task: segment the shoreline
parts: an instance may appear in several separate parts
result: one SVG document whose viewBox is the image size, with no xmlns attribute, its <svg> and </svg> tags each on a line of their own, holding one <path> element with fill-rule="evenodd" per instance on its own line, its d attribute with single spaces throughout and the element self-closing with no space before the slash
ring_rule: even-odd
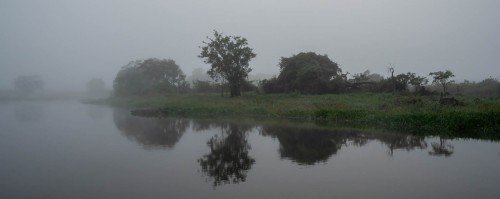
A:
<svg viewBox="0 0 500 199">
<path fill-rule="evenodd" d="M 138 116 L 161 117 L 173 116 L 211 118 L 262 118 L 266 120 L 291 120 L 307 122 L 330 127 L 351 127 L 363 129 L 379 129 L 384 131 L 409 133 L 417 135 L 429 135 L 500 140 L 500 98 L 479 98 L 463 96 L 457 98 L 465 104 L 461 106 L 440 105 L 433 96 L 421 96 L 363 93 L 346 94 L 312 95 L 281 94 L 263 95 L 248 93 L 238 98 L 222 97 L 216 94 L 185 94 L 148 96 L 121 98 L 117 97 L 87 102 L 93 104 L 106 104 L 114 106 L 132 108 L 131 113 Z"/>
</svg>

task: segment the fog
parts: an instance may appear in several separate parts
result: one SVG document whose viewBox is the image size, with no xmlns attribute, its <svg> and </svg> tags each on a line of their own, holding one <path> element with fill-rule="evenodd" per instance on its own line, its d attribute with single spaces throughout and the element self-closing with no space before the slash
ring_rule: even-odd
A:
<svg viewBox="0 0 500 199">
<path fill-rule="evenodd" d="M 311 51 L 327 55 L 345 71 L 357 73 L 367 70 L 387 76 L 387 67 L 394 66 L 397 73 L 412 72 L 423 75 L 440 70 L 451 70 L 459 81 L 466 79 L 477 81 L 490 77 L 498 78 L 500 74 L 500 22 L 500 0 L 427 0 L 399 1 L 377 0 L 311 0 L 307 1 L 289 0 L 189 0 L 169 1 L 165 0 L 137 1 L 110 0 L 106 1 L 90 0 L 73 1 L 63 0 L 1 0 L 0 8 L 0 89 L 11 89 L 15 78 L 20 75 L 38 75 L 45 81 L 45 90 L 84 90 L 86 82 L 93 78 L 103 78 L 109 89 L 118 70 L 129 61 L 154 57 L 173 59 L 188 76 L 196 68 L 209 69 L 198 56 L 203 41 L 215 29 L 227 35 L 240 35 L 247 38 L 257 57 L 249 63 L 253 73 L 277 74 L 280 57 L 288 57 L 301 52 Z"/>
</svg>

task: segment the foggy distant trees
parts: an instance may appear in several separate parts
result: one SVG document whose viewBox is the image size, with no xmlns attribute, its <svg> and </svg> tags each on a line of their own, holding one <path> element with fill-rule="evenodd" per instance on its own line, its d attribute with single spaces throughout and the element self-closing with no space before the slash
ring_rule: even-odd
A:
<svg viewBox="0 0 500 199">
<path fill-rule="evenodd" d="M 447 84 L 455 82 L 452 80 L 453 81 L 448 81 L 448 79 L 455 76 L 451 71 L 447 70 L 444 72 L 442 71 L 432 72 L 428 74 L 434 78 L 433 83 L 437 83 L 442 85 L 443 87 L 443 93 L 446 94 L 447 92 Z"/>
<path fill-rule="evenodd" d="M 461 83 L 453 84 L 448 85 L 448 91 L 451 93 L 467 95 L 478 96 L 486 96 L 491 97 L 496 96 L 500 96 L 500 82 L 499 80 L 492 77 L 488 78 L 478 82 L 475 82 L 467 80 Z"/>
<path fill-rule="evenodd" d="M 421 86 L 428 84 L 428 79 L 426 77 L 418 76 L 414 73 L 408 73 L 409 77 L 409 84 L 415 87 L 415 92 L 421 92 L 424 87 Z"/>
<path fill-rule="evenodd" d="M 92 78 L 86 85 L 88 94 L 94 97 L 102 96 L 106 94 L 105 83 L 101 78 Z"/>
<path fill-rule="evenodd" d="M 17 90 L 22 94 L 32 94 L 43 89 L 44 85 L 44 83 L 40 76 L 36 75 L 23 75 L 17 77 L 14 82 L 14 86 L 16 90 Z"/>
<path fill-rule="evenodd" d="M 166 93 L 170 93 L 179 92 L 187 90 L 189 86 L 185 80 L 185 75 L 178 65 L 172 59 L 165 59 L 149 58 L 151 59 L 132 61 L 120 70 L 115 78 L 113 87 L 116 95 L 121 96 L 129 96 L 145 94 Z"/>
<path fill-rule="evenodd" d="M 198 57 L 203 59 L 204 63 L 211 64 L 211 68 L 207 73 L 215 80 L 225 80 L 229 83 L 230 89 L 230 97 L 241 96 L 241 88 L 251 70 L 249 66 L 249 61 L 257 55 L 253 52 L 252 48 L 248 47 L 248 43 L 245 38 L 238 36 L 226 36 L 214 30 L 213 38 L 207 37 L 208 41 L 204 41 L 205 46 L 201 47 L 202 51 Z"/>
<path fill-rule="evenodd" d="M 292 92 L 297 91 L 308 94 L 318 94 L 327 93 L 331 91 L 332 80 L 340 75 L 341 71 L 337 64 L 329 59 L 327 55 L 319 55 L 313 52 L 304 52 L 288 57 L 282 57 L 279 65 L 280 69 L 280 73 L 278 77 L 263 81 L 262 84 L 264 91 L 269 92 Z"/>
</svg>

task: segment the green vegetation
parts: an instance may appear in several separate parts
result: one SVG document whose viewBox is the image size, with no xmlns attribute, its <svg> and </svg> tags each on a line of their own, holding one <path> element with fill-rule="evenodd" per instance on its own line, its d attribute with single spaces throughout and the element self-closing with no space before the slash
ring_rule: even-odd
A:
<svg viewBox="0 0 500 199">
<path fill-rule="evenodd" d="M 144 60 L 139 60 L 130 62 L 119 71 L 114 81 L 114 94 L 118 96 L 132 96 L 157 93 L 166 93 L 181 92 L 187 90 L 189 87 L 185 79 L 185 75 L 178 65 L 172 59 L 163 59 L 152 58 Z"/>
<path fill-rule="evenodd" d="M 246 81 L 248 74 L 252 70 L 249 66 L 249 61 L 257 56 L 249 46 L 246 39 L 239 36 L 225 36 L 214 30 L 214 38 L 208 38 L 209 42 L 202 42 L 206 45 L 202 47 L 202 51 L 199 56 L 199 57 L 203 59 L 206 64 L 211 64 L 211 69 L 207 72 L 211 78 L 216 80 L 220 79 L 225 80 L 228 82 L 230 89 L 230 97 L 236 97 L 241 95 L 241 89 Z"/>
<path fill-rule="evenodd" d="M 197 78 L 192 78 L 192 85 L 188 86 L 183 73 L 173 60 L 150 59 L 133 62 L 126 66 L 118 73 L 114 82 L 114 97 L 102 102 L 120 106 L 137 108 L 132 114 L 149 116 L 232 117 L 254 117 L 270 119 L 290 119 L 303 122 L 313 122 L 327 126 L 383 130 L 424 135 L 434 135 L 454 137 L 500 139 L 500 82 L 496 79 L 491 78 L 478 83 L 465 82 L 460 84 L 454 84 L 454 74 L 449 70 L 428 73 L 433 79 L 433 85 L 427 86 L 428 79 L 411 72 L 396 74 L 394 66 L 387 69 L 391 77 L 384 78 L 381 74 L 370 74 L 369 70 L 358 74 L 342 73 L 342 69 L 326 55 L 320 55 L 313 52 L 304 52 L 288 57 L 282 57 L 279 64 L 280 72 L 278 76 L 260 81 L 256 86 L 246 78 L 251 69 L 248 62 L 256 56 L 245 38 L 237 36 L 226 36 L 214 31 L 213 38 L 208 37 L 198 57 L 211 66 L 207 73 L 213 81 L 203 76 L 203 69 L 196 70 Z M 229 90 L 231 98 L 224 98 L 224 90 Z M 462 93 L 473 94 L 463 97 Z M 324 94 L 322 95 L 301 95 L 303 94 Z M 240 97 L 242 91 L 248 91 Z M 480 98 L 474 97 L 489 96 Z"/>
<path fill-rule="evenodd" d="M 294 93 L 290 94 L 275 94 L 261 95 L 250 93 L 246 93 L 238 98 L 227 98 L 221 97 L 216 94 L 193 94 L 154 96 L 129 98 L 111 98 L 107 102 L 113 105 L 131 107 L 142 110 L 153 110 L 140 112 L 137 114 L 155 116 L 159 115 L 205 117 L 257 117 L 306 121 L 334 127 L 348 127 L 385 130 L 423 135 L 435 135 L 457 137 L 500 139 L 500 98 L 487 98 L 459 97 L 465 105 L 459 106 L 440 105 L 438 97 L 426 96 L 419 97 L 388 94 L 358 93 L 352 94 L 302 95 Z"/>
</svg>

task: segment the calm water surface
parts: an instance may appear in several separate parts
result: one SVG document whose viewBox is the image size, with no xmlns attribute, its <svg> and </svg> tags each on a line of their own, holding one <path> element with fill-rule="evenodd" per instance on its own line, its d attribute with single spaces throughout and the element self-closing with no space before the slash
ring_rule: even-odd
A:
<svg viewBox="0 0 500 199">
<path fill-rule="evenodd" d="M 232 122 L 176 118 L 144 118 L 131 116 L 128 111 L 102 106 L 87 105 L 69 101 L 65 102 L 28 102 L 0 103 L 0 198 L 327 198 L 500 198 L 500 143 L 492 141 L 384 134 L 351 130 L 326 130 L 315 127 L 300 128 L 293 125 L 269 125 L 242 121 Z"/>
</svg>

